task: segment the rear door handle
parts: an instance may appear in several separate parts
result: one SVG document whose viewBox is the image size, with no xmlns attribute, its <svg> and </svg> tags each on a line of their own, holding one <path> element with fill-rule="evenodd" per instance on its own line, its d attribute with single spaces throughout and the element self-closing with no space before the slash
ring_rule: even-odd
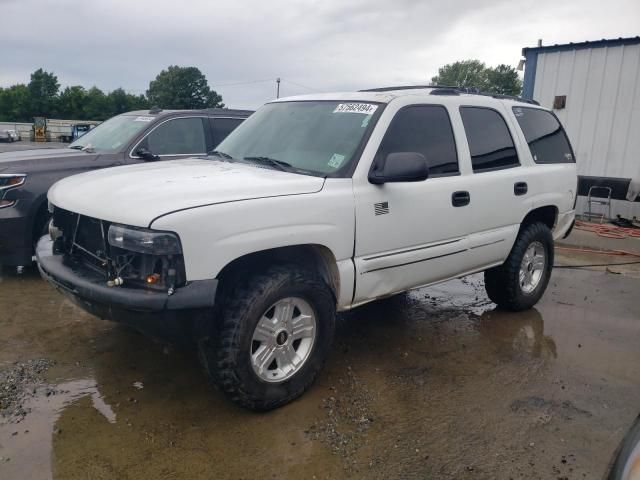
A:
<svg viewBox="0 0 640 480">
<path fill-rule="evenodd" d="M 528 191 L 528 186 L 526 182 L 518 182 L 514 184 L 514 194 L 517 196 L 525 195 Z"/>
<path fill-rule="evenodd" d="M 470 202 L 470 195 L 468 191 L 457 191 L 452 194 L 452 205 L 455 207 L 460 207 L 468 205 Z"/>
</svg>

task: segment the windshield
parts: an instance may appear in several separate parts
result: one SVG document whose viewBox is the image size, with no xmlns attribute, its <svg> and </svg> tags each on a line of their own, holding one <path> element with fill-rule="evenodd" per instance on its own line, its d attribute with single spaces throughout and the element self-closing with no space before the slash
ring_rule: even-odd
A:
<svg viewBox="0 0 640 480">
<path fill-rule="evenodd" d="M 119 115 L 104 122 L 87 132 L 69 146 L 70 148 L 79 149 L 91 149 L 99 152 L 112 153 L 119 151 L 142 130 L 151 122 L 156 118 L 151 116 Z"/>
<path fill-rule="evenodd" d="M 377 104 L 371 103 L 328 101 L 300 101 L 267 104 L 257 111 L 227 137 L 216 149 L 222 155 L 230 155 L 233 159 L 258 163 L 262 166 L 277 167 L 276 163 L 286 167 L 290 166 L 290 171 L 325 176 L 347 170 L 365 135 L 374 125 L 382 109 Z"/>
</svg>

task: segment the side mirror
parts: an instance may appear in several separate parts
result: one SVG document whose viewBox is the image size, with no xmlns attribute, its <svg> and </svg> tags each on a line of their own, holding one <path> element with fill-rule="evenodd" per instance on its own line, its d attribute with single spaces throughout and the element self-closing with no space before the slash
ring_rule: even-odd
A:
<svg viewBox="0 0 640 480">
<path fill-rule="evenodd" d="M 369 174 L 369 181 L 373 184 L 383 184 L 389 182 L 414 182 L 426 180 L 429 175 L 429 169 L 427 161 L 423 154 L 416 152 L 395 152 L 387 155 L 385 159 L 377 164 Z"/>
<path fill-rule="evenodd" d="M 135 152 L 135 156 L 136 155 L 146 161 L 154 161 L 159 159 L 159 156 L 156 155 L 147 149 L 143 147 L 139 147 Z"/>
</svg>

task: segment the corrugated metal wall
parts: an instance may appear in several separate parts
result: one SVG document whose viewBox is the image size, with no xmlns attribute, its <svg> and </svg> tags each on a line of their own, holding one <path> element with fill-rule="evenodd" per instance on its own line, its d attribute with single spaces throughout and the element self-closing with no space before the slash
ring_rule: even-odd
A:
<svg viewBox="0 0 640 480">
<path fill-rule="evenodd" d="M 566 95 L 566 108 L 554 110 L 565 126 L 575 151 L 579 175 L 606 177 L 640 178 L 640 44 L 551 52 L 540 52 L 538 56 L 533 98 L 548 108 L 552 108 L 555 95 Z M 621 201 L 615 201 L 613 215 L 620 214 L 627 217 L 635 215 L 640 217 L 640 204 Z M 587 203 L 581 198 L 579 206 Z"/>
</svg>

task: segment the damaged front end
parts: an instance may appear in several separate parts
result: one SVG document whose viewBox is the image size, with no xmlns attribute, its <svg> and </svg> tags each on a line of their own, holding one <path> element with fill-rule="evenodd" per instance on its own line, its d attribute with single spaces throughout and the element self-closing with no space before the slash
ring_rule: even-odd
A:
<svg viewBox="0 0 640 480">
<path fill-rule="evenodd" d="M 202 320 L 210 317 L 215 301 L 218 279 L 187 281 L 180 238 L 174 233 L 121 225 L 53 207 L 52 218 L 49 228 L 49 235 L 41 237 L 36 249 L 36 257 L 41 275 L 85 310 L 101 318 L 128 324 L 148 334 L 174 340 Z"/>
<path fill-rule="evenodd" d="M 178 287 L 184 286 L 186 282 L 183 257 L 179 238 L 175 233 L 158 231 L 121 225 L 77 214 L 55 207 L 49 229 L 53 244 L 53 253 L 63 255 L 78 268 L 85 268 L 104 278 L 104 285 L 111 287 L 122 287 L 138 289 L 147 289 L 172 295 Z"/>
</svg>

